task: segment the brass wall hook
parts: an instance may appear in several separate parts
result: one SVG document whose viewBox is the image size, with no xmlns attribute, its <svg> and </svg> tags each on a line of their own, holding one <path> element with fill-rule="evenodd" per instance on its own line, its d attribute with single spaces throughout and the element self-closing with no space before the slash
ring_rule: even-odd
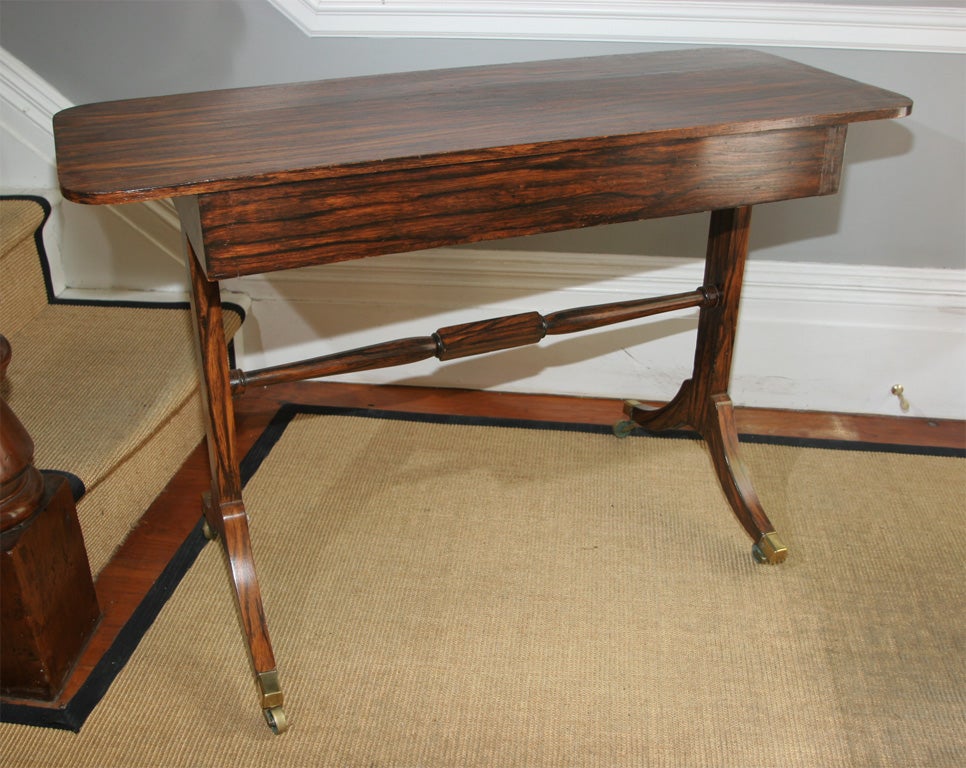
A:
<svg viewBox="0 0 966 768">
<path fill-rule="evenodd" d="M 900 384 L 896 384 L 891 387 L 891 393 L 899 399 L 900 407 L 903 412 L 907 412 L 910 408 L 910 404 L 904 395 L 904 387 Z"/>
</svg>

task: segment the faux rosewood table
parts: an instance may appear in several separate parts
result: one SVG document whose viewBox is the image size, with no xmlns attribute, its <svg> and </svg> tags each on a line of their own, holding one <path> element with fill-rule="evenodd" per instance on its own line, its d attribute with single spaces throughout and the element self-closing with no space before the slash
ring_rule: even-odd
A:
<svg viewBox="0 0 966 768">
<path fill-rule="evenodd" d="M 752 204 L 833 193 L 839 184 L 848 123 L 909 115 L 912 101 L 903 96 L 759 52 L 734 49 L 704 49 L 445 70 L 177 95 L 81 106 L 59 113 L 54 120 L 60 181 L 66 199 L 82 203 L 111 204 L 173 197 L 182 222 L 206 411 L 212 490 L 203 507 L 207 525 L 224 543 L 265 717 L 277 733 L 286 727 L 281 689 L 254 566 L 236 452 L 232 395 L 252 386 L 383 367 L 435 357 L 444 360 L 538 342 L 548 334 L 570 333 L 673 310 L 700 307 L 693 375 L 666 406 L 654 409 L 630 400 L 617 433 L 637 424 L 654 431 L 688 424 L 706 439 L 721 486 L 761 561 L 777 563 L 787 555 L 738 457 L 738 443 L 728 386 Z M 433 333 L 253 372 L 230 370 L 221 317 L 219 279 L 433 247 L 701 211 L 712 211 L 703 285 L 688 293 L 580 308 L 543 316 L 534 312 L 447 327 Z"/>
</svg>

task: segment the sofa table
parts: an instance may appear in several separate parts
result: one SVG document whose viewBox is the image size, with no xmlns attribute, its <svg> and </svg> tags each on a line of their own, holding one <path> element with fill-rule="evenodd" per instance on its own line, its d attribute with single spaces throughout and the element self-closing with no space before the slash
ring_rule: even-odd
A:
<svg viewBox="0 0 966 768">
<path fill-rule="evenodd" d="M 669 403 L 657 409 L 630 400 L 614 432 L 692 426 L 705 440 L 722 487 L 760 562 L 778 563 L 787 555 L 742 466 L 728 384 L 753 204 L 834 193 L 839 185 L 848 123 L 909 115 L 909 98 L 764 53 L 726 47 L 416 72 L 135 99 L 70 108 L 54 117 L 59 179 L 67 200 L 107 205 L 173 197 L 182 224 L 206 414 L 212 489 L 203 506 L 207 526 L 224 544 L 265 718 L 276 733 L 286 730 L 283 698 L 256 575 L 239 473 L 232 396 L 252 386 L 372 369 L 436 357 L 445 360 L 535 343 L 550 334 L 571 333 L 678 309 L 700 308 L 693 374 Z M 499 238 L 704 211 L 711 211 L 704 284 L 687 293 L 561 311 L 546 316 L 533 312 L 446 327 L 426 336 L 391 341 L 314 359 L 248 372 L 230 369 L 221 317 L 220 279 Z"/>
</svg>

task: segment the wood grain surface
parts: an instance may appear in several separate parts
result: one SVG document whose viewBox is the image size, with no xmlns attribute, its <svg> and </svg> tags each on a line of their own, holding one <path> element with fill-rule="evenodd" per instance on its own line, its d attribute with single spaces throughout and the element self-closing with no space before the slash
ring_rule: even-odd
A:
<svg viewBox="0 0 966 768">
<path fill-rule="evenodd" d="M 55 115 L 54 123 L 60 181 L 66 198 L 80 203 L 118 203 L 356 174 L 571 151 L 591 136 L 598 144 L 672 140 L 827 125 L 904 116 L 912 109 L 909 98 L 767 54 L 739 49 L 706 49 L 584 58 L 409 73 L 144 98 L 75 107 Z"/>
</svg>

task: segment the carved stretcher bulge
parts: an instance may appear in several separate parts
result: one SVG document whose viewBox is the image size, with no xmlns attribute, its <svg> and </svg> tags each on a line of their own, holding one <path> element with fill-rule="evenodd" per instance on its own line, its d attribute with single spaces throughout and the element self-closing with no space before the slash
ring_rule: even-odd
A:
<svg viewBox="0 0 966 768">
<path fill-rule="evenodd" d="M 787 553 L 764 512 L 740 459 L 728 383 L 753 204 L 834 193 L 839 185 L 848 123 L 909 115 L 912 101 L 903 96 L 763 53 L 738 49 L 703 49 L 442 70 L 144 98 L 70 108 L 54 117 L 60 183 L 67 200 L 103 205 L 173 197 L 182 224 L 206 411 L 212 490 L 203 507 L 208 526 L 224 543 L 265 716 L 275 731 L 285 730 L 283 698 L 254 567 L 235 444 L 232 396 L 247 387 L 439 358 L 444 360 L 537 342 L 548 334 L 569 333 L 683 308 L 701 308 L 693 373 L 670 403 L 654 410 L 632 400 L 615 430 L 620 435 L 636 424 L 655 431 L 688 424 L 706 439 L 722 487 L 761 562 L 779 563 Z M 258 371 L 230 370 L 221 317 L 219 279 L 441 246 L 710 210 L 711 214 L 704 283 L 689 293 L 575 309 L 542 316 L 536 312 L 467 323 L 428 334 Z"/>
</svg>

